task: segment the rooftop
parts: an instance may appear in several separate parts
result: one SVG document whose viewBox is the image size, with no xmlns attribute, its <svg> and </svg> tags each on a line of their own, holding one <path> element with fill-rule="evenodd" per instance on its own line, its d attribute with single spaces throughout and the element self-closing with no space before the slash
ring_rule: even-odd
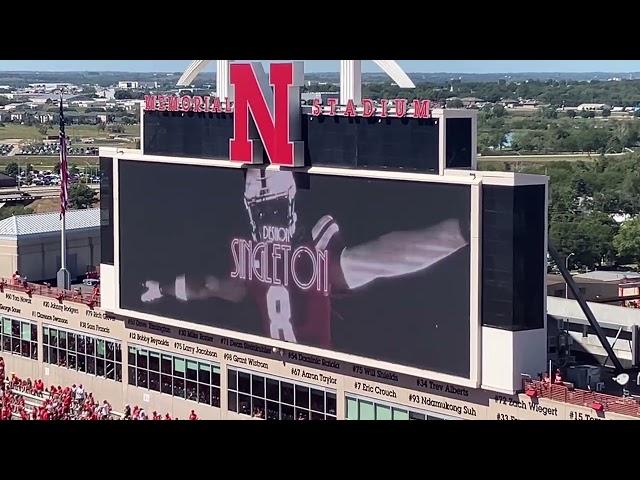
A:
<svg viewBox="0 0 640 480">
<path fill-rule="evenodd" d="M 45 234 L 60 231 L 60 216 L 58 212 L 35 214 L 13 216 L 0 221 L 0 238 L 15 238 L 19 236 Z M 94 208 L 92 209 L 68 210 L 66 217 L 66 230 L 76 230 L 88 228 L 98 228 L 100 225 L 100 208 Z"/>
<path fill-rule="evenodd" d="M 618 282 L 622 281 L 626 279 L 640 279 L 640 274 L 630 271 L 594 271 L 586 273 L 573 275 L 575 279 L 586 279 L 595 280 L 603 282 Z"/>
</svg>

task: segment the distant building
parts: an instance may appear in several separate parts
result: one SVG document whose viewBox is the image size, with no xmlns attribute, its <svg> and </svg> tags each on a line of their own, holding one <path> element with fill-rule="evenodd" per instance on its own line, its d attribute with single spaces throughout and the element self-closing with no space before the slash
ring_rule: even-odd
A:
<svg viewBox="0 0 640 480">
<path fill-rule="evenodd" d="M 96 95 L 101 98 L 108 99 L 106 100 L 111 100 L 115 99 L 115 89 L 113 88 L 107 88 L 105 89 L 97 89 L 96 91 Z"/>
<path fill-rule="evenodd" d="M 28 120 L 33 118 L 33 114 L 32 113 L 22 112 L 12 112 L 10 118 L 12 122 L 24 122 Z"/>
<path fill-rule="evenodd" d="M 610 105 L 599 103 L 601 104 L 593 103 L 583 103 L 585 104 L 580 104 L 576 109 L 576 110 L 581 111 L 601 111 L 605 109 L 610 110 L 611 110 L 611 106 Z"/>
<path fill-rule="evenodd" d="M 139 82 L 135 81 L 120 81 L 118 84 L 118 88 L 121 89 L 138 89 L 139 87 Z"/>
<path fill-rule="evenodd" d="M 631 279 L 640 280 L 640 273 L 628 271 L 613 271 L 597 270 L 593 271 L 574 275 L 573 279 L 586 279 L 605 282 L 619 282 Z"/>
<path fill-rule="evenodd" d="M 540 104 L 541 103 L 534 99 L 529 99 L 525 100 L 522 100 L 519 104 L 520 107 L 525 107 L 534 108 L 540 105 Z"/>
<path fill-rule="evenodd" d="M 511 99 L 504 99 L 496 103 L 503 105 L 503 106 L 507 108 L 513 108 L 519 104 L 520 103 L 519 100 Z"/>
<path fill-rule="evenodd" d="M 55 117 L 53 113 L 45 112 L 42 112 L 35 114 L 34 118 L 41 123 L 45 123 L 52 122 L 54 121 Z"/>
<path fill-rule="evenodd" d="M 584 296 L 586 300 L 596 302 L 600 300 L 613 299 L 620 296 L 627 296 L 631 294 L 629 289 L 635 288 L 640 280 L 640 274 L 633 272 L 605 271 L 600 270 L 572 276 L 579 289 L 580 293 Z M 548 295 L 558 297 L 565 297 L 567 294 L 565 281 L 561 275 L 549 274 L 547 277 L 547 291 Z M 622 305 L 624 302 L 621 300 L 606 303 Z M 569 289 L 568 294 L 569 299 L 575 298 Z"/>
<path fill-rule="evenodd" d="M 140 107 L 140 106 L 143 102 L 143 100 L 126 100 L 128 101 L 121 102 L 120 105 L 121 106 L 126 110 L 124 111 L 139 111 Z"/>
<path fill-rule="evenodd" d="M 0 221 L 0 277 L 9 278 L 17 270 L 30 281 L 40 281 L 54 279 L 60 266 L 60 219 L 58 212 L 50 213 L 13 216 Z M 100 210 L 95 208 L 82 210 L 68 210 L 66 218 L 67 252 L 67 266 L 73 278 L 83 275 L 89 266 L 94 266 L 100 264 Z"/>
<path fill-rule="evenodd" d="M 113 121 L 113 115 L 108 113 L 100 113 L 96 115 L 96 119 L 97 119 L 99 123 L 105 123 L 105 124 Z"/>
<path fill-rule="evenodd" d="M 630 308 L 640 308 L 640 287 L 640 280 L 636 279 L 629 279 L 627 280 L 623 280 L 619 285 L 619 293 L 618 291 L 620 297 L 632 297 L 622 302 L 623 306 Z"/>
<path fill-rule="evenodd" d="M 619 224 L 623 223 L 631 218 L 632 218 L 632 216 L 628 214 L 624 214 L 616 213 L 615 214 L 611 214 L 610 216 L 615 222 Z"/>
<path fill-rule="evenodd" d="M 86 124 L 95 125 L 99 123 L 99 121 L 97 118 L 96 113 L 89 113 L 69 112 L 65 112 L 65 122 L 69 124 Z"/>
<path fill-rule="evenodd" d="M 72 84 L 68 83 L 33 83 L 28 85 L 30 86 L 24 90 L 30 93 L 47 93 L 62 89 L 69 91 L 77 91 L 78 87 Z"/>
<path fill-rule="evenodd" d="M 485 102 L 483 99 L 475 97 L 465 97 L 460 99 L 463 102 L 463 106 L 467 108 L 471 108 L 475 107 L 480 108 L 481 105 Z"/>
</svg>

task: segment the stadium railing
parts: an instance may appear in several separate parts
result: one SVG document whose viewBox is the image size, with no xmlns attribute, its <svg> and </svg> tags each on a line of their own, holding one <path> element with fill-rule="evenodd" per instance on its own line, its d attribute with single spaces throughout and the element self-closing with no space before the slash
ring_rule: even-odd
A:
<svg viewBox="0 0 640 480">
<path fill-rule="evenodd" d="M 83 294 L 80 290 L 65 290 L 47 285 L 17 281 L 10 279 L 0 278 L 0 292 L 7 290 L 17 291 L 26 293 L 30 296 L 34 294 L 54 298 L 59 302 L 68 301 L 85 304 L 92 308 L 100 306 L 100 294 L 88 293 Z"/>
<path fill-rule="evenodd" d="M 640 418 L 640 401 L 634 398 L 617 396 L 591 391 L 571 388 L 561 384 L 546 383 L 542 381 L 524 378 L 523 383 L 525 393 L 531 397 L 545 398 L 564 403 L 590 408 L 597 412 L 611 412 Z"/>
</svg>

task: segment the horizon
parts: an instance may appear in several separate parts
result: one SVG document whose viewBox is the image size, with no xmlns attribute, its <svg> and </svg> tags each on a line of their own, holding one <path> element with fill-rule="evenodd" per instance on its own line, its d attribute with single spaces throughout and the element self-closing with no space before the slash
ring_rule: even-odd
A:
<svg viewBox="0 0 640 480">
<path fill-rule="evenodd" d="M 500 71 L 482 72 L 437 71 L 429 72 L 414 71 L 408 70 L 406 74 L 444 75 L 509 75 L 513 74 L 517 75 L 536 74 L 561 74 L 566 75 L 577 74 L 581 75 L 588 74 L 633 74 L 640 75 L 640 70 L 636 71 L 600 71 L 596 70 L 592 71 L 533 71 L 511 72 Z M 0 69 L 0 73 L 16 74 L 20 73 L 37 74 L 41 73 L 52 74 L 93 73 L 101 73 L 116 74 L 120 73 L 129 74 L 169 74 L 182 75 L 181 71 L 142 71 L 120 70 L 20 70 L 4 70 Z M 305 71 L 305 74 L 339 74 L 338 70 L 328 71 L 313 71 L 309 72 Z M 367 71 L 362 74 L 376 74 L 385 75 L 384 72 L 372 71 Z M 205 70 L 200 74 L 207 73 L 215 73 L 215 71 Z"/>
<path fill-rule="evenodd" d="M 636 60 L 455 60 L 398 60 L 398 62 L 407 73 L 421 74 L 462 74 L 538 74 L 545 73 L 552 74 L 617 73 L 621 74 L 640 73 L 640 61 Z M 186 60 L 11 60 L 0 60 L 0 73 L 64 73 L 75 72 L 146 73 L 182 73 L 191 61 Z M 339 69 L 339 60 L 305 60 L 305 73 L 337 73 Z M 362 69 L 363 73 L 381 73 L 381 70 L 370 61 L 364 61 Z M 211 62 L 205 72 L 215 72 L 215 62 Z M 265 64 L 271 62 L 264 59 Z"/>
</svg>

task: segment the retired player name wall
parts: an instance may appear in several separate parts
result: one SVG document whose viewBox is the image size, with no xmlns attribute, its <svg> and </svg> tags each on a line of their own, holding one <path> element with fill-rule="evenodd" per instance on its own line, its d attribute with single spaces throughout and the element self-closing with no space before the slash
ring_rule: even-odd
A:
<svg viewBox="0 0 640 480">
<path fill-rule="evenodd" d="M 531 399 L 526 394 L 506 395 L 479 389 L 474 389 L 359 364 L 354 364 L 291 350 L 274 352 L 273 347 L 252 342 L 134 319 L 126 319 L 129 341 L 138 344 L 144 344 L 172 352 L 220 362 L 223 366 L 248 370 L 257 374 L 261 373 L 336 390 L 338 397 L 355 396 L 384 402 L 425 413 L 432 412 L 463 419 L 510 420 L 538 419 L 543 420 L 592 420 L 629 419 L 624 416 L 612 413 L 597 413 L 589 407 L 564 404 L 546 399 Z M 344 414 L 344 405 L 338 402 L 338 414 Z"/>
<path fill-rule="evenodd" d="M 531 398 L 524 394 L 509 395 L 465 387 L 365 365 L 346 362 L 293 350 L 274 349 L 270 346 L 185 328 L 180 328 L 132 318 L 116 318 L 101 311 L 78 303 L 58 301 L 50 298 L 5 291 L 0 297 L 0 315 L 33 320 L 40 326 L 49 325 L 119 340 L 125 338 L 125 343 L 219 363 L 223 369 L 231 367 L 336 390 L 338 399 L 353 396 L 391 404 L 424 413 L 433 413 L 465 419 L 510 420 L 596 420 L 629 419 L 630 417 L 608 412 L 597 412 L 589 406 L 572 405 L 541 398 Z M 344 416 L 344 401 L 338 401 L 338 416 Z"/>
<path fill-rule="evenodd" d="M 41 324 L 56 325 L 61 328 L 80 331 L 99 336 L 112 338 L 118 341 L 124 334 L 124 327 L 122 322 L 98 309 L 92 309 L 81 303 L 65 301 L 61 302 L 54 298 L 33 295 L 30 297 L 25 293 L 5 290 L 0 296 L 0 314 L 28 319 Z"/>
</svg>

